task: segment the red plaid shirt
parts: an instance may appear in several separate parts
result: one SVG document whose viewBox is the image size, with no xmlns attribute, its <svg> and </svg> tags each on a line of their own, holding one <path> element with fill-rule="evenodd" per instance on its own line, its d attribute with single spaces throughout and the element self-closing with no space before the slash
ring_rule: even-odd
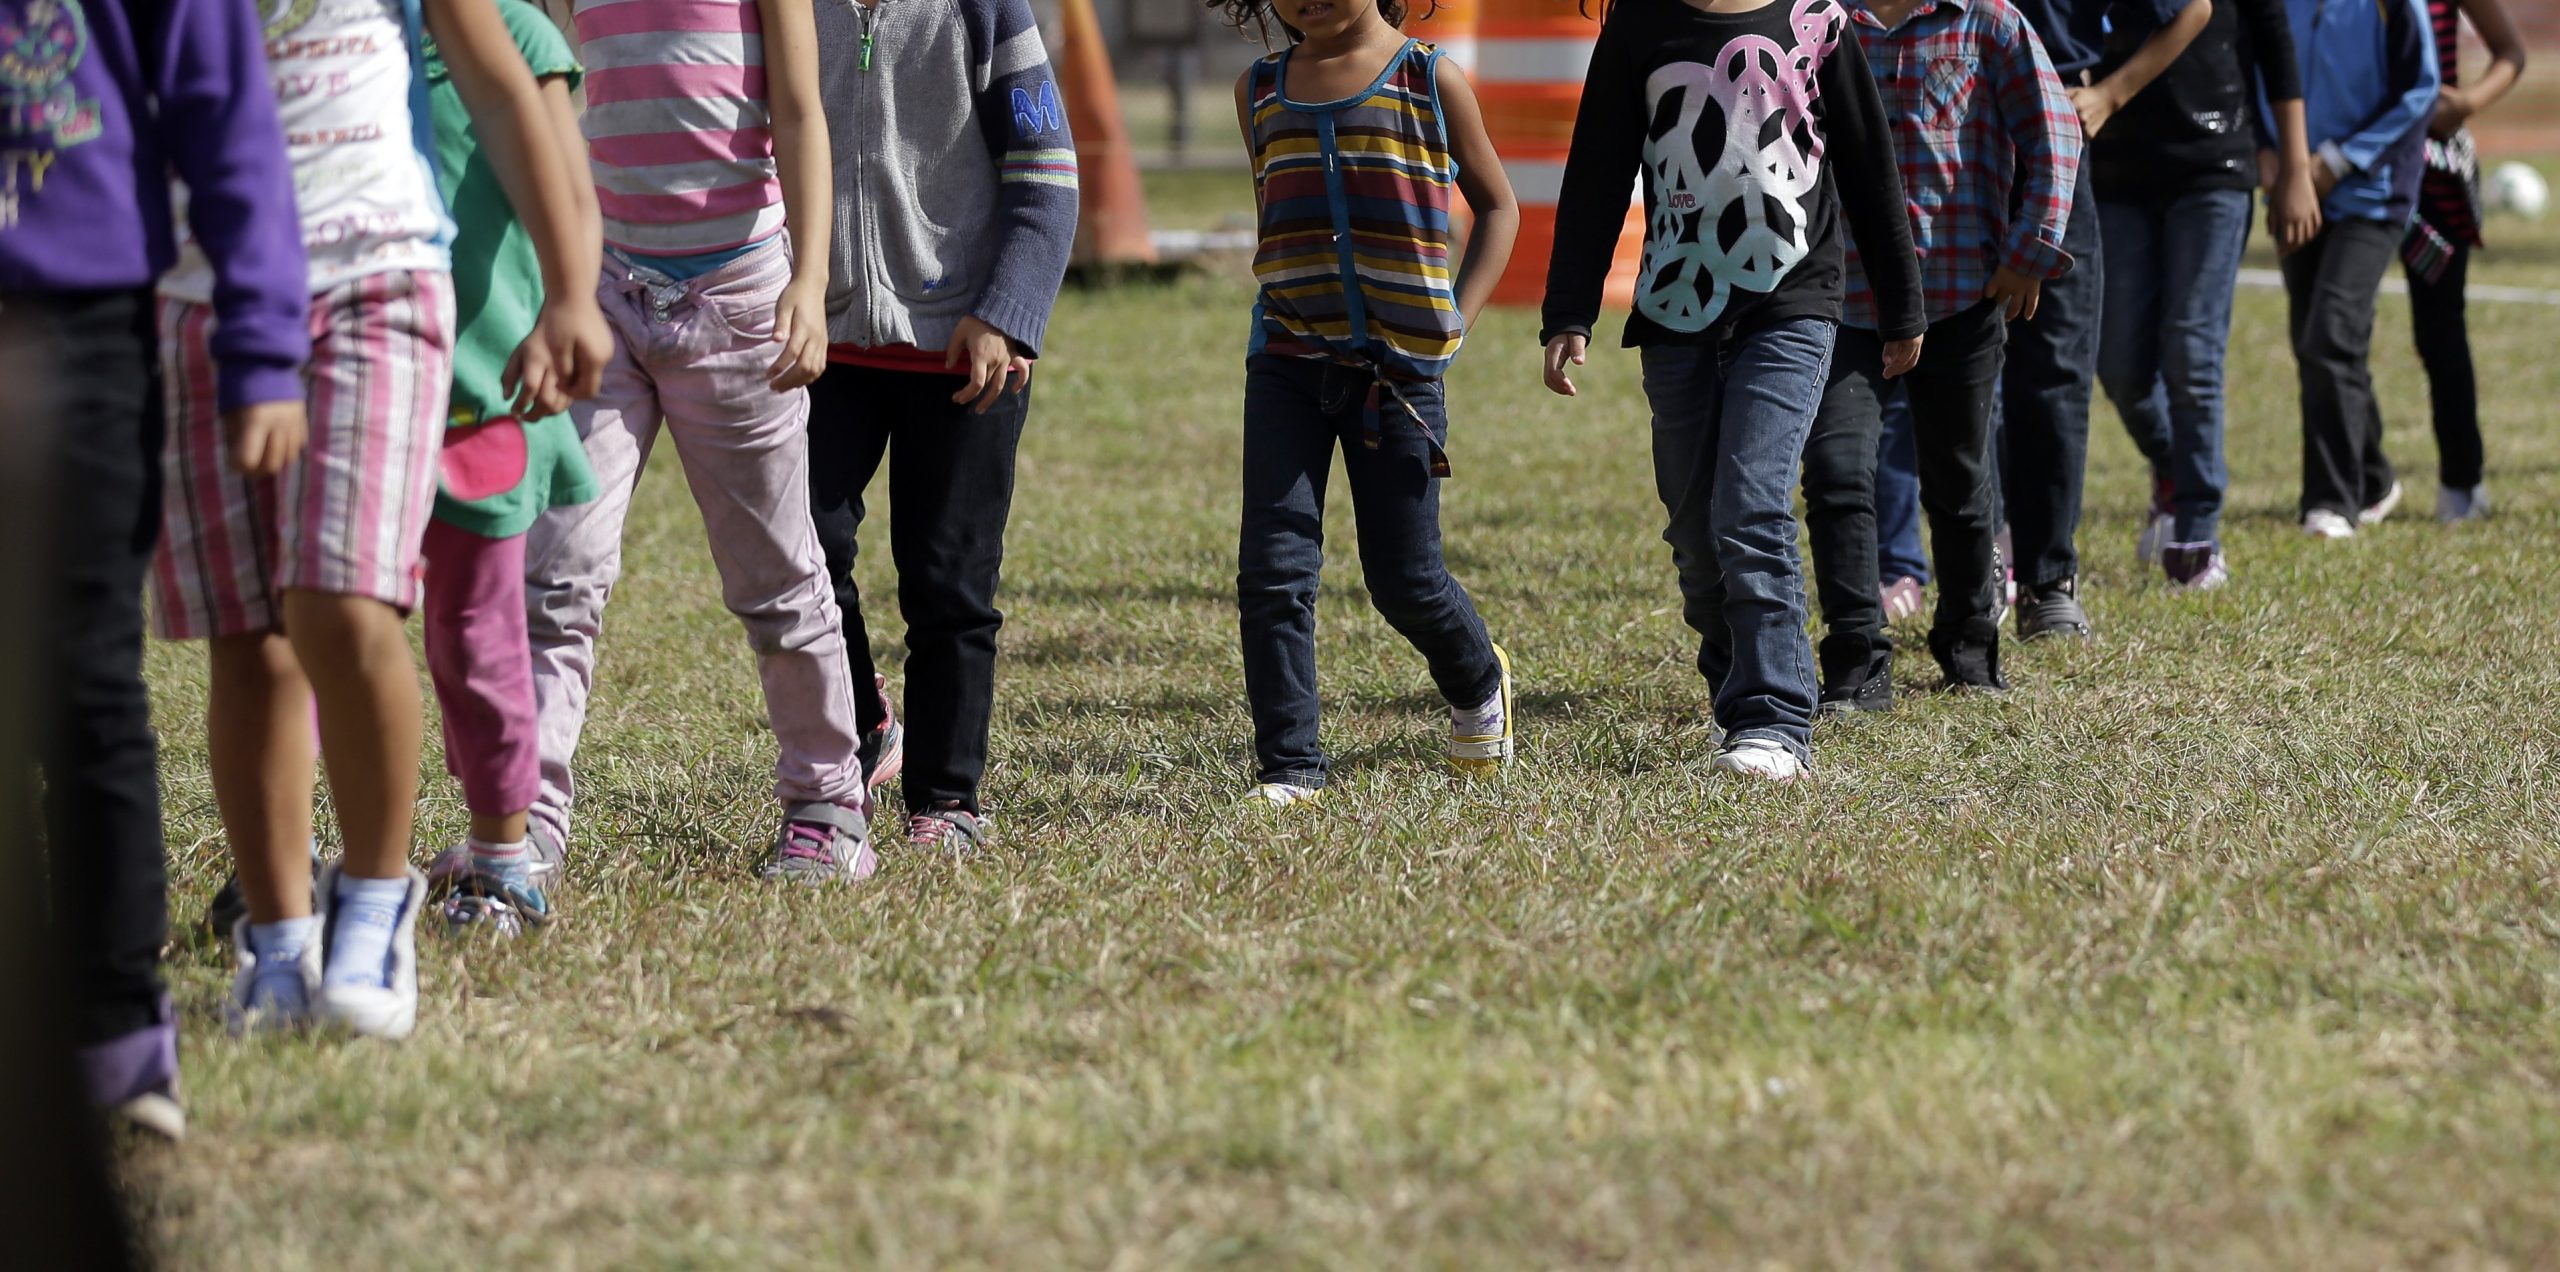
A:
<svg viewBox="0 0 2560 1272">
<path fill-rule="evenodd" d="M 2039 40 L 2009 0 L 1928 0 L 1897 28 L 1889 30 L 1857 0 L 1849 10 L 1892 124 L 1921 267 L 1928 316 L 1934 323 L 1980 302 L 1991 273 L 2002 264 L 2046 280 L 2064 274 L 2073 263 L 2061 246 L 2083 148 L 2079 119 Z M 1847 242 L 1848 277 L 1843 322 L 1872 329 L 1878 322 L 1855 242 Z"/>
</svg>

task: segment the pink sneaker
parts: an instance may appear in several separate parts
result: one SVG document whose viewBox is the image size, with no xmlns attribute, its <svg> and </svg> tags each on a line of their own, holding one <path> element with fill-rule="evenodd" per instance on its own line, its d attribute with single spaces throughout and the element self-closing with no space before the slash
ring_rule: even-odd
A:
<svg viewBox="0 0 2560 1272">
<path fill-rule="evenodd" d="M 1925 586 L 1915 578 L 1906 576 L 1895 580 L 1882 589 L 1883 609 L 1888 623 L 1918 617 L 1926 608 Z"/>
</svg>

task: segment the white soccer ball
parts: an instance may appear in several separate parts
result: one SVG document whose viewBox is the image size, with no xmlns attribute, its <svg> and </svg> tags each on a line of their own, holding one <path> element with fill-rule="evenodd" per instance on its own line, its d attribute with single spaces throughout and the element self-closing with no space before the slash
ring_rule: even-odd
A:
<svg viewBox="0 0 2560 1272">
<path fill-rule="evenodd" d="M 2491 208 L 2511 212 L 2528 219 L 2540 219 L 2548 209 L 2550 194 L 2548 183 L 2539 172 L 2524 163 L 2510 161 L 2500 165 L 2490 174 L 2486 190 L 2486 201 Z"/>
</svg>

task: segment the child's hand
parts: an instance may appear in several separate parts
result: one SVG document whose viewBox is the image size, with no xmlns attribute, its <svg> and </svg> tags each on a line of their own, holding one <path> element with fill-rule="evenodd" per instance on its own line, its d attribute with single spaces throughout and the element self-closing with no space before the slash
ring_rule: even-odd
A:
<svg viewBox="0 0 2560 1272">
<path fill-rule="evenodd" d="M 501 385 L 518 419 L 529 421 L 556 415 L 597 392 L 604 366 L 614 350 L 611 333 L 590 295 L 547 300 L 533 328 L 502 370 Z"/>
<path fill-rule="evenodd" d="M 2111 93 L 2103 88 L 2084 86 L 2074 86 L 2067 89 L 2068 97 L 2079 115 L 2084 140 L 2095 139 L 2120 106 Z"/>
<path fill-rule="evenodd" d="M 303 453 L 307 439 L 308 427 L 305 406 L 300 399 L 253 404 L 222 413 L 222 425 L 227 453 L 234 470 L 247 477 L 271 477 L 277 475 Z"/>
<path fill-rule="evenodd" d="M 1546 386 L 1554 393 L 1570 397 L 1579 395 L 1567 369 L 1567 365 L 1580 366 L 1587 362 L 1587 336 L 1568 333 L 1553 337 L 1545 347 L 1543 374 Z"/>
<path fill-rule="evenodd" d="M 1017 352 L 1009 338 L 975 316 L 962 318 L 946 352 L 946 368 L 965 369 L 969 382 L 951 397 L 955 403 L 974 403 L 973 412 L 984 414 L 1004 394 L 1026 388 L 1031 378 L 1031 361 Z"/>
<path fill-rule="evenodd" d="M 801 387 L 815 381 L 825 368 L 827 351 L 824 277 L 794 281 L 781 293 L 775 308 L 774 341 L 783 348 L 769 370 L 769 386 L 778 392 Z"/>
<path fill-rule="evenodd" d="M 2308 173 L 2298 168 L 2283 171 L 2277 180 L 2268 186 L 2268 196 L 2270 227 L 2278 245 L 2280 255 L 2289 255 L 2317 237 L 2323 226 L 2321 200 Z"/>
<path fill-rule="evenodd" d="M 1921 356 L 1924 337 L 1916 336 L 1909 339 L 1885 342 L 1883 353 L 1883 374 L 1887 379 L 1898 378 L 1912 370 Z"/>
<path fill-rule="evenodd" d="M 2005 317 L 2012 321 L 2033 320 L 2040 302 L 2041 280 L 2007 266 L 2002 266 L 1996 269 L 1985 288 L 1984 297 L 1999 302 Z"/>
</svg>

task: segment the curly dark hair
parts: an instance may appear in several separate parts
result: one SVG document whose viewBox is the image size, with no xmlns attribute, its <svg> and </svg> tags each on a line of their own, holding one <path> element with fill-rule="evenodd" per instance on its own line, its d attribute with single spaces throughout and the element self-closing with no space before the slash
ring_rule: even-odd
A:
<svg viewBox="0 0 2560 1272">
<path fill-rule="evenodd" d="M 1205 7 L 1218 12 L 1225 22 L 1241 31 L 1251 32 L 1267 45 L 1271 42 L 1271 28 L 1277 26 L 1292 44 L 1302 40 L 1304 35 L 1272 12 L 1275 0 L 1203 0 Z M 1391 26 L 1401 29 L 1410 9 L 1410 0 L 1377 0 L 1381 17 Z M 1439 0 L 1426 0 L 1425 17 L 1437 9 Z"/>
</svg>

